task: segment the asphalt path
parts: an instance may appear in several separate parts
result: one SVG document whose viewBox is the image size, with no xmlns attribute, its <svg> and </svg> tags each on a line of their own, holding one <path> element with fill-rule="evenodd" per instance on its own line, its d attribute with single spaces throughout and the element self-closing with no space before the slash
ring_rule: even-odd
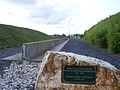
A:
<svg viewBox="0 0 120 90">
<path fill-rule="evenodd" d="M 22 52 L 22 47 L 18 47 L 20 48 L 11 48 L 0 50 L 0 59 L 3 58 L 13 55 L 17 54 Z"/>
<path fill-rule="evenodd" d="M 70 52 L 77 54 L 89 56 L 104 60 L 105 61 L 106 61 L 113 65 L 117 68 L 120 69 L 120 56 L 118 55 L 116 55 L 109 53 L 104 49 L 97 48 L 94 46 L 88 44 L 80 40 L 72 39 L 70 39 L 66 45 L 61 49 L 61 51 Z"/>
</svg>

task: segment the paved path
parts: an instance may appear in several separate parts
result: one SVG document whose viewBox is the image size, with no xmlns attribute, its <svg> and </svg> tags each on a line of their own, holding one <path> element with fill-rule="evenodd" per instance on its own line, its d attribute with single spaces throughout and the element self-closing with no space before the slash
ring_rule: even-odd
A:
<svg viewBox="0 0 120 90">
<path fill-rule="evenodd" d="M 0 59 L 3 58 L 13 55 L 17 54 L 22 52 L 22 47 L 18 47 L 20 48 L 11 48 L 0 50 Z"/>
<path fill-rule="evenodd" d="M 79 40 L 71 39 L 70 39 L 67 44 L 63 47 L 61 51 L 70 52 L 74 53 L 88 56 L 95 57 L 99 59 L 101 59 L 110 63 L 119 69 L 120 69 L 120 56 L 116 56 L 112 54 L 111 54 L 106 51 L 102 49 L 97 48 L 86 43 Z"/>
</svg>

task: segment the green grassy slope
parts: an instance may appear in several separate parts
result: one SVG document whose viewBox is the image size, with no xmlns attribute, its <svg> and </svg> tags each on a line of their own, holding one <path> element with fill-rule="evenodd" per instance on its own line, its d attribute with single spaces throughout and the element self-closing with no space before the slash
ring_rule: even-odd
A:
<svg viewBox="0 0 120 90">
<path fill-rule="evenodd" d="M 92 27 L 87 31 L 84 33 L 83 40 L 87 41 L 89 43 L 98 46 L 96 47 L 107 48 L 110 52 L 115 53 L 120 53 L 120 12 L 116 14 L 111 16 L 110 17 L 103 20 L 98 23 Z"/>
<path fill-rule="evenodd" d="M 9 48 L 14 47 L 18 47 L 22 45 L 23 43 L 28 42 L 38 41 L 43 40 L 52 39 L 52 37 L 41 32 L 30 29 L 18 27 L 9 25 L 6 25 L 0 24 L 0 49 Z"/>
</svg>

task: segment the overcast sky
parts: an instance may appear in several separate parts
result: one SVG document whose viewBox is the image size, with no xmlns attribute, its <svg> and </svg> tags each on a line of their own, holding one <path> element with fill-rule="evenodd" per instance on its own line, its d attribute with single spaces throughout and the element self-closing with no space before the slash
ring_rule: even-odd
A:
<svg viewBox="0 0 120 90">
<path fill-rule="evenodd" d="M 70 27 L 70 33 L 72 34 L 76 33 L 80 34 L 84 33 L 85 30 L 87 30 L 98 22 L 107 17 L 116 13 L 120 11 L 120 0 L 0 0 L 0 23 L 23 27 L 34 29 L 45 33 L 50 35 L 53 34 L 64 34 L 68 35 L 69 33 L 69 25 Z"/>
</svg>

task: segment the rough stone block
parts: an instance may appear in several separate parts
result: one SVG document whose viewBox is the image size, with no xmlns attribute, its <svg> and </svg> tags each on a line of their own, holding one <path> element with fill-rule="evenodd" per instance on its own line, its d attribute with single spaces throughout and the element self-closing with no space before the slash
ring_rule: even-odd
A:
<svg viewBox="0 0 120 90">
<path fill-rule="evenodd" d="M 107 62 L 91 57 L 84 56 L 82 55 L 78 55 L 70 53 L 58 52 L 47 52 L 45 57 L 41 65 L 41 66 L 37 80 L 35 86 L 35 90 L 120 90 L 120 71 L 116 68 Z M 62 75 L 61 76 L 62 70 L 62 66 L 63 64 L 73 66 L 95 66 L 97 67 L 96 74 L 96 83 L 94 84 L 88 85 L 90 84 L 78 84 L 68 83 L 64 83 L 61 81 Z"/>
</svg>

